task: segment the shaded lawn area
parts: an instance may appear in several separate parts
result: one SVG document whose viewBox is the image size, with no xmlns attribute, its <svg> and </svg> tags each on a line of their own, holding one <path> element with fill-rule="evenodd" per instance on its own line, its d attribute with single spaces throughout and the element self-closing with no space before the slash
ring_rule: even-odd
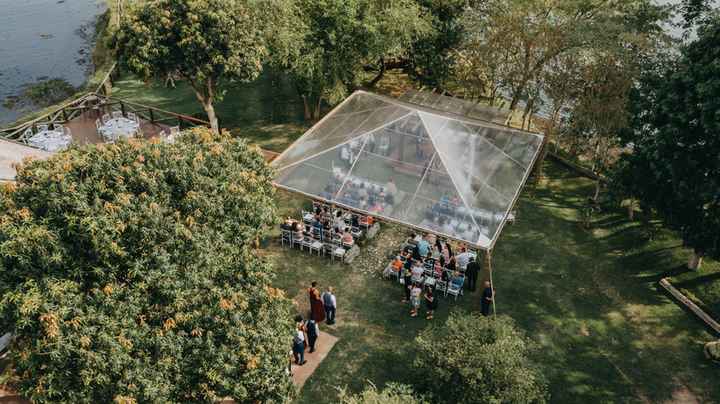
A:
<svg viewBox="0 0 720 404">
<path fill-rule="evenodd" d="M 676 287 L 680 289 L 682 293 L 692 300 L 715 319 L 720 322 L 720 264 L 716 261 L 704 260 L 700 269 L 696 271 L 689 271 L 684 269 L 685 267 L 679 267 L 680 271 L 675 271 L 671 273 L 670 282 Z"/>
<path fill-rule="evenodd" d="M 498 312 L 511 316 L 540 347 L 537 358 L 549 380 L 552 402 L 658 402 L 695 396 L 701 403 L 720 399 L 720 369 L 703 358 L 702 344 L 714 338 L 698 323 L 657 289 L 657 281 L 665 271 L 682 265 L 686 254 L 672 234 L 652 223 L 650 228 L 625 221 L 620 213 L 596 217 L 593 232 L 579 226 L 579 207 L 592 191 L 592 183 L 549 163 L 547 170 L 549 180 L 527 189 L 521 200 L 517 224 L 507 226 L 494 253 L 494 276 L 496 284 Z M 303 314 L 308 308 L 306 289 L 314 279 L 322 286 L 335 285 L 338 298 L 338 324 L 332 328 L 323 325 L 322 329 L 341 339 L 300 393 L 298 403 L 328 402 L 337 395 L 336 386 L 346 385 L 353 391 L 360 391 L 368 379 L 380 387 L 389 382 L 410 383 L 420 392 L 426 382 L 411 369 L 416 353 L 413 339 L 428 322 L 423 318 L 409 318 L 408 307 L 400 304 L 401 290 L 398 284 L 379 277 L 389 250 L 396 248 L 408 231 L 398 226 L 384 225 L 377 239 L 368 243 L 355 263 L 348 266 L 294 250 L 280 248 L 277 237 L 267 240 L 264 252 L 275 264 L 278 272 L 275 284 L 286 291 Z M 478 292 L 460 297 L 458 302 L 443 298 L 434 322 L 443 322 L 450 310 L 479 310 Z M 303 200 L 281 191 L 279 197 L 282 215 L 298 216 Z"/>
<path fill-rule="evenodd" d="M 234 135 L 244 138 L 268 150 L 280 152 L 306 131 L 310 126 L 303 121 L 302 103 L 288 79 L 282 75 L 267 70 L 255 82 L 244 84 L 234 84 L 228 87 L 223 99 L 215 104 L 216 113 L 221 127 L 230 129 Z M 207 117 L 191 88 L 184 82 L 178 81 L 175 88 L 167 87 L 162 83 L 154 81 L 146 83 L 129 75 L 113 83 L 113 97 L 203 119 Z"/>
</svg>

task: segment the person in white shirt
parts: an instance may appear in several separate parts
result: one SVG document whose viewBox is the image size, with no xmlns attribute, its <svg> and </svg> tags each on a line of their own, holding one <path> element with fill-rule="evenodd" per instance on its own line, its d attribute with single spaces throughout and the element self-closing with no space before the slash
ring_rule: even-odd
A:
<svg viewBox="0 0 720 404">
<path fill-rule="evenodd" d="M 322 299 L 324 306 L 326 314 L 326 324 L 331 325 L 335 324 L 336 306 L 336 298 L 333 292 L 333 287 L 328 287 L 326 291 L 322 295 Z"/>
<path fill-rule="evenodd" d="M 470 252 L 467 251 L 465 247 L 461 247 L 461 251 L 456 257 L 456 263 L 459 270 L 464 272 L 472 256 Z"/>
<path fill-rule="evenodd" d="M 416 261 L 411 271 L 412 275 L 411 280 L 415 283 L 421 283 L 422 281 L 423 276 L 424 272 L 424 268 L 419 261 Z"/>
</svg>

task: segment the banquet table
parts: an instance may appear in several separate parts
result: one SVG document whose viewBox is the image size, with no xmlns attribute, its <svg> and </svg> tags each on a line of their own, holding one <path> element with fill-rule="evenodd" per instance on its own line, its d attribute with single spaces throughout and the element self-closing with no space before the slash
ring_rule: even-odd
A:
<svg viewBox="0 0 720 404">
<path fill-rule="evenodd" d="M 117 140 L 121 138 L 130 138 L 137 134 L 140 125 L 136 121 L 124 117 L 114 118 L 107 121 L 99 128 L 104 137 L 109 140 Z"/>
<path fill-rule="evenodd" d="M 28 144 L 50 152 L 54 152 L 66 149 L 72 141 L 72 137 L 63 132 L 51 130 L 44 130 L 37 133 L 28 139 Z"/>
</svg>

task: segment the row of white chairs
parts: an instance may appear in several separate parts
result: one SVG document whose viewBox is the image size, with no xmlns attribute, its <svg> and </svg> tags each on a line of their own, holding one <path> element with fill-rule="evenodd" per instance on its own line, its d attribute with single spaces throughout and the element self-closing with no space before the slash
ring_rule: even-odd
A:
<svg viewBox="0 0 720 404">
<path fill-rule="evenodd" d="M 37 133 L 46 132 L 56 132 L 60 133 L 64 135 L 71 135 L 71 131 L 70 128 L 63 126 L 65 125 L 55 123 L 51 131 L 48 124 L 40 124 L 36 125 L 37 129 Z M 23 133 L 23 138 L 28 139 L 36 133 L 32 131 L 32 127 L 28 127 Z"/>
<path fill-rule="evenodd" d="M 120 111 L 114 111 L 110 114 L 106 114 L 102 115 L 101 119 L 100 119 L 102 123 L 103 124 L 107 123 L 110 119 L 119 119 L 124 117 L 122 112 Z M 135 113 L 129 112 L 126 114 L 126 118 L 135 122 L 140 123 L 140 121 L 138 117 Z"/>
</svg>

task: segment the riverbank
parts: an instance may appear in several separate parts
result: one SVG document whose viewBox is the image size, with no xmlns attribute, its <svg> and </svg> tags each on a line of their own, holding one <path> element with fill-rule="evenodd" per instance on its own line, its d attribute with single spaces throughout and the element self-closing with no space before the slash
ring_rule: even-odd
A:
<svg viewBox="0 0 720 404">
<path fill-rule="evenodd" d="M 107 74 L 113 63 L 112 56 L 107 48 L 108 30 L 111 13 L 110 9 L 101 5 L 102 3 L 95 3 L 99 7 L 103 7 L 103 11 L 96 16 L 91 23 L 85 24 L 76 30 L 76 35 L 87 41 L 87 45 L 79 51 L 83 56 L 82 64 L 87 66 L 88 72 L 80 85 L 74 85 L 63 78 L 49 77 L 39 77 L 43 79 L 22 86 L 22 91 L 2 101 L 7 106 L 15 106 L 20 115 L 9 122 L 0 125 L 0 127 L 13 127 L 24 123 L 55 110 L 61 105 L 89 91 L 94 91 L 101 81 Z M 37 94 L 46 93 L 53 95 L 50 99 L 44 98 L 51 104 L 33 102 L 41 99 Z M 23 107 L 33 110 L 23 113 Z M 76 65 L 81 62 L 75 60 Z M 21 70 L 17 66 L 14 70 Z"/>
</svg>

